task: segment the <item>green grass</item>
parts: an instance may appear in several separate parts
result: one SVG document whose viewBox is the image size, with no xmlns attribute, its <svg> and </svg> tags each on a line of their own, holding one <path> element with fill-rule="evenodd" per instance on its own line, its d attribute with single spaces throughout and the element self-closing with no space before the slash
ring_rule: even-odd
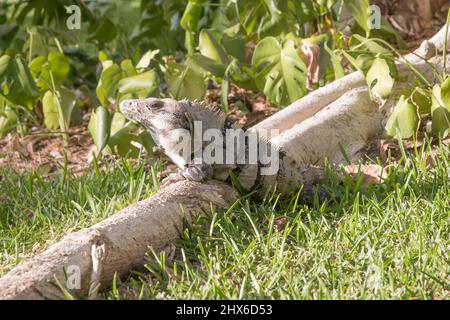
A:
<svg viewBox="0 0 450 320">
<path fill-rule="evenodd" d="M 143 198 L 148 197 L 156 191 L 152 183 L 151 174 L 145 172 L 142 164 L 132 167 L 129 161 L 121 161 L 114 164 L 110 164 L 106 170 L 100 170 L 95 166 L 84 175 L 78 178 L 71 177 L 62 167 L 61 172 L 51 177 L 43 177 L 39 172 L 27 173 L 20 175 L 14 173 L 9 170 L 0 171 L 0 277 L 14 266 L 36 253 L 40 252 L 67 234 L 92 225 L 106 218 L 118 210 Z"/>
<path fill-rule="evenodd" d="M 117 299 L 242 298 L 309 299 L 448 299 L 450 269 L 448 256 L 450 249 L 449 220 L 450 206 L 449 191 L 450 169 L 449 151 L 443 148 L 430 162 L 424 151 L 425 147 L 396 167 L 392 166 L 385 183 L 364 189 L 359 188 L 357 183 L 346 181 L 341 184 L 331 177 L 324 186 L 330 193 L 329 203 L 300 204 L 295 194 L 291 199 L 282 200 L 273 193 L 260 202 L 242 198 L 225 212 L 213 212 L 210 217 L 198 217 L 193 226 L 187 227 L 175 246 L 164 253 L 149 254 L 145 273 L 134 272 L 129 279 L 116 279 L 106 291 L 102 293 L 102 298 Z M 95 172 L 80 178 L 64 178 L 63 174 L 45 182 L 36 174 L 15 175 L 5 172 L 0 183 L 2 198 L 0 234 L 1 274 L 29 256 L 34 243 L 40 243 L 43 247 L 57 240 L 67 233 L 97 222 L 123 207 L 153 193 L 152 178 L 141 168 L 124 161 L 104 172 Z M 273 227 L 285 223 L 284 227 Z"/>
</svg>

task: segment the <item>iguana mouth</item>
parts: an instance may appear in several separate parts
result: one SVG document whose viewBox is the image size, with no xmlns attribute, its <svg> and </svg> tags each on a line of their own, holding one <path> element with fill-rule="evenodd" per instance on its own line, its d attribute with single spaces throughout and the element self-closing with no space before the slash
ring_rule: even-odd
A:
<svg viewBox="0 0 450 320">
<path fill-rule="evenodd" d="M 136 100 L 130 99 L 126 99 L 121 102 L 119 108 L 121 109 L 120 110 L 125 117 L 133 120 L 137 120 L 135 118 L 138 113 Z"/>
<path fill-rule="evenodd" d="M 164 102 L 159 99 L 153 98 L 148 98 L 146 99 L 129 99 L 123 100 L 120 104 L 120 110 L 124 116 L 133 120 L 137 121 L 141 121 L 150 114 L 155 114 L 164 106 Z"/>
</svg>

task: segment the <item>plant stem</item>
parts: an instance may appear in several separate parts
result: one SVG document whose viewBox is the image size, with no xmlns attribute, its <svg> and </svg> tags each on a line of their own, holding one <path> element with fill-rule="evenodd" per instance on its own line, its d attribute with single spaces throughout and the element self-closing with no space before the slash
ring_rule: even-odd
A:
<svg viewBox="0 0 450 320">
<path fill-rule="evenodd" d="M 63 142 L 64 146 L 68 146 L 69 143 L 67 129 L 66 123 L 65 123 L 63 111 L 61 105 L 61 98 L 59 93 L 60 92 L 56 90 L 53 74 L 51 70 L 49 70 L 50 77 L 52 85 L 52 92 L 56 100 L 58 111 L 58 118 L 61 131 L 64 132 L 62 135 Z"/>
<path fill-rule="evenodd" d="M 448 41 L 448 35 L 450 23 L 450 10 L 449 8 L 448 12 L 446 24 L 446 29 L 444 42 L 443 59 L 444 66 L 443 71 L 443 78 L 445 82 L 447 75 L 447 59 Z"/>
</svg>

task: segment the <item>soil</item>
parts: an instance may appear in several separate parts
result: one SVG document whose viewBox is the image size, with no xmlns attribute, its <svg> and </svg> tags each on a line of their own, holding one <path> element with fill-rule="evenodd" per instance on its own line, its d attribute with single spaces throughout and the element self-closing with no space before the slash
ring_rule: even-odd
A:
<svg viewBox="0 0 450 320">
<path fill-rule="evenodd" d="M 446 22 L 447 14 L 450 7 L 450 2 L 447 0 L 373 0 L 371 3 L 379 6 L 383 17 L 391 24 L 393 28 L 399 32 L 407 43 L 409 49 L 412 51 L 418 48 L 423 40 L 431 38 Z"/>
<path fill-rule="evenodd" d="M 75 175 L 80 175 L 88 164 L 88 156 L 94 145 L 91 137 L 87 129 L 87 123 L 80 126 L 70 128 L 69 145 L 65 147 L 60 133 L 51 132 L 47 129 L 34 127 L 28 135 L 21 137 L 16 133 L 11 133 L 2 139 L 0 139 L 0 168 L 10 168 L 16 172 L 31 171 L 38 171 L 44 175 L 53 173 L 66 166 L 69 171 Z"/>
</svg>

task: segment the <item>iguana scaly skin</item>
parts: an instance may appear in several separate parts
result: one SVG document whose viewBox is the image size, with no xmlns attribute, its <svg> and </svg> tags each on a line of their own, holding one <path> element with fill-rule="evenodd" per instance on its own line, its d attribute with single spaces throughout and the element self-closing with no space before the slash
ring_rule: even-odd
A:
<svg viewBox="0 0 450 320">
<path fill-rule="evenodd" d="M 248 190 L 258 187 L 260 192 L 264 192 L 270 188 L 276 186 L 277 190 L 285 194 L 304 186 L 303 194 L 312 194 L 312 186 L 323 176 L 323 169 L 317 167 L 298 164 L 295 159 L 291 159 L 279 148 L 274 149 L 278 152 L 278 170 L 272 174 L 267 175 L 261 174 L 265 166 L 259 158 L 257 162 L 238 164 L 236 160 L 229 164 L 207 164 L 203 162 L 196 163 L 195 159 L 189 162 L 184 159 L 179 153 L 175 151 L 175 146 L 180 142 L 171 135 L 177 129 L 186 129 L 192 137 L 194 133 L 194 121 L 202 121 L 202 134 L 209 129 L 219 129 L 225 137 L 227 129 L 238 129 L 225 115 L 219 108 L 185 100 L 181 100 L 148 98 L 149 99 L 138 99 L 124 100 L 120 105 L 120 109 L 126 118 L 138 122 L 148 130 L 155 142 L 179 169 L 176 177 L 172 176 L 173 180 L 185 179 L 197 181 L 201 181 L 212 178 L 224 181 L 230 182 L 230 170 L 236 175 L 242 187 Z M 271 146 L 269 141 L 258 137 L 258 144 L 270 150 Z M 246 138 L 244 151 L 248 160 L 249 143 Z M 234 161 L 240 155 L 235 154 Z M 222 150 L 225 154 L 225 144 Z"/>
</svg>

